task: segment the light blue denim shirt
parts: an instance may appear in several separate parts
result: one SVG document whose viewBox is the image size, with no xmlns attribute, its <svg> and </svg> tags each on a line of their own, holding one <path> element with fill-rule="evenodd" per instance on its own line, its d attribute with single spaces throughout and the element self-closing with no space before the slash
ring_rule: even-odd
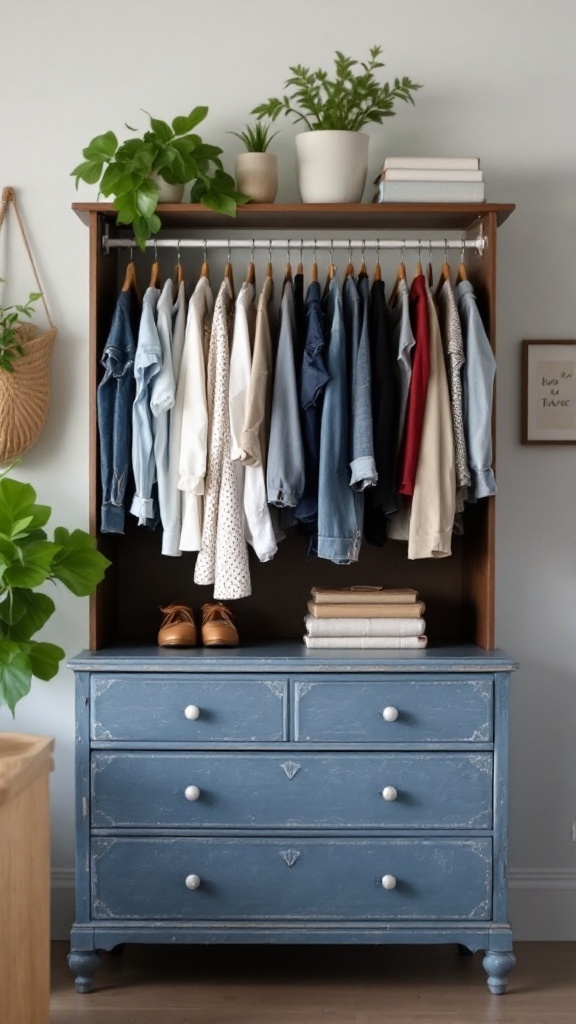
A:
<svg viewBox="0 0 576 1024">
<path fill-rule="evenodd" d="M 317 555 L 339 564 L 349 564 L 358 560 L 361 541 L 364 504 L 364 492 L 352 489 L 350 485 L 349 442 L 349 416 L 346 336 L 339 283 L 333 277 L 323 300 L 324 316 L 328 331 L 326 366 L 329 376 L 325 391 L 320 440 Z"/>
<path fill-rule="evenodd" d="M 97 391 L 97 404 L 102 495 L 101 508 L 101 531 L 124 534 L 125 520 L 125 503 L 130 472 L 130 459 L 132 428 L 132 408 L 135 388 L 134 375 L 134 360 L 140 312 L 139 304 L 132 290 L 120 292 L 101 362 L 105 372 Z"/>
<path fill-rule="evenodd" d="M 396 369 L 399 400 L 397 436 L 397 448 L 399 448 L 403 437 L 406 412 L 412 372 L 412 354 L 415 344 L 415 339 L 411 328 L 409 305 L 409 290 L 405 279 L 400 279 L 398 286 L 396 304 L 391 310 L 391 318 L 393 325 L 393 342 L 397 355 Z"/>
<path fill-rule="evenodd" d="M 154 454 L 158 487 L 158 502 L 160 518 L 164 529 L 172 520 L 171 505 L 180 496 L 170 487 L 169 468 L 169 451 L 168 446 L 170 413 L 175 401 L 175 381 L 172 363 L 172 349 L 174 302 L 174 286 L 169 278 L 164 286 L 157 304 L 156 317 L 157 331 L 161 346 L 161 367 L 151 380 L 150 404 L 153 420 Z"/>
<path fill-rule="evenodd" d="M 295 507 L 301 499 L 304 488 L 304 453 L 302 437 L 298 388 L 294 355 L 296 336 L 296 324 L 292 281 L 287 280 L 284 285 L 280 310 L 280 328 L 274 380 L 268 450 L 266 478 L 268 502 L 279 507 Z"/>
<path fill-rule="evenodd" d="M 152 494 L 153 485 L 156 481 L 156 472 L 152 415 L 150 406 L 151 392 L 151 383 L 155 375 L 160 371 L 162 363 L 162 350 L 155 319 L 156 309 L 160 293 L 158 288 L 149 287 L 144 294 L 134 369 L 136 384 L 136 392 L 132 412 L 132 463 L 135 485 L 135 493 L 131 508 L 131 513 L 138 517 L 138 524 L 155 526 L 157 522 L 157 511 Z"/>
<path fill-rule="evenodd" d="M 464 339 L 465 359 L 463 370 L 463 403 L 464 425 L 469 463 L 471 472 L 471 484 L 468 501 L 496 494 L 497 489 L 492 469 L 492 417 L 493 391 L 496 368 L 496 362 L 478 310 L 472 284 L 467 280 L 459 283 L 454 291 Z"/>
<path fill-rule="evenodd" d="M 351 472 L 350 486 L 361 491 L 377 482 L 377 472 L 374 456 L 372 418 L 370 359 L 369 346 L 368 319 L 369 284 L 366 276 L 357 283 L 351 274 L 345 278 L 343 293 L 343 309 L 349 356 L 348 363 L 351 383 L 350 468 Z"/>
</svg>

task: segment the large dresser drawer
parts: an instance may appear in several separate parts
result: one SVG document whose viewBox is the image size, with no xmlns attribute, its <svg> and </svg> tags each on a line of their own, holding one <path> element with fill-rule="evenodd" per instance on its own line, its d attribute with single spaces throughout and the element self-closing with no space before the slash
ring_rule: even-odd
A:
<svg viewBox="0 0 576 1024">
<path fill-rule="evenodd" d="M 286 680 L 249 677 L 186 675 L 126 674 L 93 674 L 91 678 L 91 737 L 96 741 L 188 742 L 193 743 L 227 741 L 281 741 L 287 739 L 288 717 L 288 685 Z"/>
<path fill-rule="evenodd" d="M 92 842 L 92 916 L 96 919 L 172 920 L 176 921 L 221 920 L 304 920 L 327 921 L 404 919 L 433 920 L 487 920 L 492 912 L 492 843 L 490 839 L 446 839 L 429 840 L 293 839 L 94 838 Z"/>
<path fill-rule="evenodd" d="M 488 675 L 455 676 L 448 678 L 431 676 L 421 677 L 393 677 L 375 680 L 352 676 L 297 679 L 294 684 L 294 739 L 301 742 L 367 743 L 372 742 L 407 744 L 414 743 L 491 742 L 493 737 L 493 678 Z"/>
<path fill-rule="evenodd" d="M 91 756 L 91 821 L 94 828 L 134 827 L 149 828 L 182 828 L 229 827 L 259 829 L 306 827 L 345 828 L 349 827 L 443 829 L 492 828 L 492 754 L 442 753 L 314 753 L 303 751 L 297 758 L 280 753 L 196 753 L 110 752 L 98 751 Z"/>
</svg>

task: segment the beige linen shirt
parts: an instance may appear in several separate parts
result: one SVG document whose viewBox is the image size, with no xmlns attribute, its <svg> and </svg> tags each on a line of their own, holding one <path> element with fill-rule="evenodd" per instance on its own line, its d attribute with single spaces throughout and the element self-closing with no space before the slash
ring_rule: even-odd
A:
<svg viewBox="0 0 576 1024">
<path fill-rule="evenodd" d="M 248 465 L 261 465 L 265 467 L 271 407 L 273 380 L 273 352 L 270 323 L 270 308 L 273 295 L 273 279 L 267 275 L 258 301 L 255 336 L 250 381 L 243 429 L 240 440 L 240 447 L 243 453 L 241 461 Z"/>
</svg>

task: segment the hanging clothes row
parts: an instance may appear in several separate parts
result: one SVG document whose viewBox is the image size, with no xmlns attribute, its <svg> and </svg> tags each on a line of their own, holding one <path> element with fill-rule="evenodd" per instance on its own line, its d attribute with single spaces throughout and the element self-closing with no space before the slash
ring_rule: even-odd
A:
<svg viewBox="0 0 576 1024">
<path fill-rule="evenodd" d="M 168 556 L 197 550 L 194 582 L 213 585 L 215 599 L 230 600 L 250 595 L 247 543 L 262 562 L 272 559 L 285 532 L 295 526 L 308 536 L 308 553 L 345 565 L 358 560 L 362 539 L 379 546 L 389 538 L 408 542 L 408 558 L 449 556 L 453 531 L 460 531 L 463 504 L 496 492 L 491 465 L 491 416 L 495 362 L 461 258 L 454 287 L 446 255 L 435 293 L 419 259 L 410 285 L 403 256 L 388 299 L 378 260 L 371 283 L 364 260 L 356 276 L 351 254 L 342 282 L 331 257 L 326 285 L 321 288 L 315 259 L 306 290 L 302 262 L 294 275 L 288 262 L 282 283 L 278 318 L 273 311 L 274 282 L 271 258 L 262 287 L 257 295 L 253 258 L 236 298 L 230 256 L 215 301 L 205 261 L 189 302 L 179 259 L 177 280 L 160 286 L 157 260 L 140 306 L 134 264 L 129 264 L 102 359 L 104 374 L 97 390 L 102 484 L 101 531 L 122 533 L 131 489 L 130 511 L 142 526 L 162 526 L 162 552 Z"/>
</svg>

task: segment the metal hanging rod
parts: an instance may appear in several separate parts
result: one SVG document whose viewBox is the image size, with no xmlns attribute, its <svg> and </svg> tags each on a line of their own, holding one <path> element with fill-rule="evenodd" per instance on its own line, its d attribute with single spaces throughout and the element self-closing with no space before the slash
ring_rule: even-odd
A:
<svg viewBox="0 0 576 1024">
<path fill-rule="evenodd" d="M 457 249 L 462 252 L 466 249 L 473 249 L 481 256 L 484 252 L 488 241 L 482 233 L 475 238 L 471 239 L 396 239 L 311 239 L 289 238 L 279 239 L 223 238 L 163 239 L 149 240 L 145 243 L 146 247 L 155 251 L 162 248 L 181 249 L 187 248 L 204 250 L 211 249 L 222 249 L 230 251 L 234 249 L 252 250 L 261 249 L 269 251 L 275 250 L 294 251 L 305 250 L 378 250 L 440 250 Z M 116 239 L 103 235 L 102 240 L 102 248 L 107 255 L 112 248 L 124 248 L 133 249 L 137 247 L 135 239 Z"/>
</svg>

